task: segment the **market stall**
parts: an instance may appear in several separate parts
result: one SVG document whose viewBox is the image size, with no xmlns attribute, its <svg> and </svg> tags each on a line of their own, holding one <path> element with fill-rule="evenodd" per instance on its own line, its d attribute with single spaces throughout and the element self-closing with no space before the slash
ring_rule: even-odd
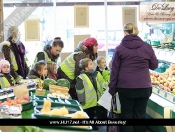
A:
<svg viewBox="0 0 175 132">
<path fill-rule="evenodd" d="M 83 110 L 78 101 L 74 100 L 73 101 L 68 93 L 69 89 L 69 84 L 67 81 L 63 81 L 63 79 L 62 79 L 53 84 L 45 86 L 48 81 L 47 79 L 45 83 L 40 84 L 41 82 L 40 81 L 28 80 L 22 84 L 17 86 L 12 87 L 14 88 L 9 88 L 1 89 L 0 93 L 1 97 L 0 95 L 1 105 L 0 103 L 1 118 L 8 118 L 15 119 L 13 118 L 34 119 L 82 119 L 89 118 L 88 116 Z M 92 131 L 92 127 L 90 126 L 61 126 L 57 125 L 59 126 L 37 126 L 39 127 L 44 131 L 42 132 L 49 131 L 49 129 L 65 131 Z M 6 130 L 7 128 L 2 127 L 1 130 Z"/>
<path fill-rule="evenodd" d="M 147 118 L 174 118 L 173 113 L 174 113 L 175 105 L 175 82 L 174 71 L 175 69 L 173 64 L 175 60 L 175 50 L 166 48 L 167 49 L 159 48 L 154 48 L 155 53 L 159 61 L 159 67 L 153 72 L 152 70 L 150 76 L 151 76 L 151 80 L 153 85 L 153 92 L 148 102 L 147 109 Z M 154 131 L 163 132 L 175 132 L 175 128 L 172 126 L 150 126 L 148 127 Z"/>
</svg>

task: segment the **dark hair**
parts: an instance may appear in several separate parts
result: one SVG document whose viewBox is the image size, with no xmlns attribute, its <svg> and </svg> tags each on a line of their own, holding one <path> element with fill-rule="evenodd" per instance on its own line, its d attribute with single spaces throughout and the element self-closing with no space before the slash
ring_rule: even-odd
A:
<svg viewBox="0 0 175 132">
<path fill-rule="evenodd" d="M 81 70 L 85 70 L 86 66 L 87 68 L 88 66 L 89 61 L 93 61 L 91 59 L 87 58 L 83 59 L 82 58 L 79 62 L 79 67 L 83 69 Z"/>
<path fill-rule="evenodd" d="M 93 46 L 86 46 L 87 48 L 85 51 L 86 54 L 90 56 L 88 57 L 93 61 L 97 58 L 98 54 L 96 52 L 94 55 L 93 50 Z"/>
<path fill-rule="evenodd" d="M 43 66 L 47 65 L 45 61 L 43 60 L 39 60 L 41 61 L 36 62 L 33 68 L 30 70 L 29 75 L 35 75 L 33 74 L 37 73 L 39 73 L 37 72 L 41 70 Z"/>
<path fill-rule="evenodd" d="M 54 40 L 61 40 L 61 37 L 55 37 Z"/>
<path fill-rule="evenodd" d="M 62 49 L 64 46 L 64 44 L 62 40 L 60 39 L 54 39 L 53 43 L 52 41 L 52 46 L 56 47 L 57 46 L 61 47 Z"/>
</svg>

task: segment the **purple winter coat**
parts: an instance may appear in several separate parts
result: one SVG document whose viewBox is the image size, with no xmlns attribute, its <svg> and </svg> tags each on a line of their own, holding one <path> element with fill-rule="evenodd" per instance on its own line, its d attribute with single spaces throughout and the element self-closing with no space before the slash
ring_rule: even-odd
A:
<svg viewBox="0 0 175 132">
<path fill-rule="evenodd" d="M 111 72 L 110 79 L 109 87 L 109 91 L 113 96 L 117 91 L 116 87 L 117 88 L 147 88 L 152 87 L 150 78 L 149 69 L 153 70 L 157 68 L 158 66 L 158 61 L 153 50 L 151 46 L 141 40 L 141 38 L 135 35 L 128 35 L 123 38 L 121 43 L 120 45 L 116 47 L 114 55 L 113 55 Z"/>
</svg>

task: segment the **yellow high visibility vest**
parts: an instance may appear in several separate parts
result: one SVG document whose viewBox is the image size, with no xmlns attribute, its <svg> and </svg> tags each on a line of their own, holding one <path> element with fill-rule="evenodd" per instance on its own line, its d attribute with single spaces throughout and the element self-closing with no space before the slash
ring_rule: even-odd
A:
<svg viewBox="0 0 175 132">
<path fill-rule="evenodd" d="M 0 77 L 0 84 L 1 88 L 6 88 L 10 86 L 11 86 L 11 85 L 8 80 L 4 77 Z M 13 79 L 13 84 L 17 83 L 16 82 L 15 79 L 11 76 L 12 81 Z"/>
<path fill-rule="evenodd" d="M 13 66 L 15 71 L 19 70 L 18 69 L 18 67 L 14 53 L 10 50 L 10 53 L 11 63 Z"/>
<path fill-rule="evenodd" d="M 68 76 L 66 77 L 68 77 L 72 80 L 76 79 L 75 78 L 75 63 L 74 56 L 75 54 L 84 53 L 81 51 L 79 52 L 75 52 L 68 56 L 60 65 L 61 70 Z"/>
<path fill-rule="evenodd" d="M 39 53 L 43 53 L 44 55 L 45 60 L 43 60 L 47 63 L 48 62 L 52 62 L 51 58 L 49 57 L 45 51 L 41 52 L 40 51 L 37 55 L 40 54 Z M 36 56 L 35 61 L 34 59 L 33 67 L 37 61 L 38 63 L 38 57 Z M 58 57 L 57 60 L 56 58 L 54 62 L 57 64 Z"/>
<path fill-rule="evenodd" d="M 99 105 L 97 103 L 100 98 L 103 93 L 102 88 L 103 87 L 101 83 L 104 83 L 99 81 L 103 79 L 103 77 L 99 75 L 102 75 L 98 72 L 96 79 L 97 87 L 97 91 L 95 90 L 93 85 L 89 78 L 86 74 L 82 74 L 78 76 L 81 80 L 82 79 L 84 87 L 83 89 L 79 90 L 76 89 L 76 91 L 79 96 L 84 96 L 85 94 L 85 104 L 80 106 L 84 109 L 85 109 Z"/>
</svg>

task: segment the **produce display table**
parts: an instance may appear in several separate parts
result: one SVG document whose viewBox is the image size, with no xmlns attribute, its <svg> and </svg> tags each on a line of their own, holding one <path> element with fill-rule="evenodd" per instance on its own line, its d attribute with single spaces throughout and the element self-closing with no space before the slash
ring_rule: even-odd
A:
<svg viewBox="0 0 175 132">
<path fill-rule="evenodd" d="M 29 96 L 30 94 L 31 99 L 30 101 L 32 105 L 31 106 L 33 107 L 26 107 L 29 109 L 22 110 L 22 118 L 25 119 L 37 118 L 35 117 L 34 116 L 35 111 L 34 110 L 35 106 L 33 106 L 36 102 L 40 103 L 42 102 L 38 100 L 44 100 L 42 99 L 47 98 L 45 94 L 45 98 L 44 96 L 37 96 L 35 95 L 35 91 L 29 91 Z M 40 127 L 45 131 L 43 132 L 55 132 L 53 131 L 57 132 L 55 131 L 66 132 L 75 132 L 82 131 L 82 129 L 83 128 L 71 128 L 70 126 L 62 127 L 64 128 L 58 127 L 51 127 L 53 126 L 46 127 L 42 127 L 44 126 Z M 75 106 L 76 104 L 78 109 L 78 105 L 81 111 L 82 109 L 78 102 L 74 100 L 69 100 L 71 104 L 72 102 L 73 104 L 73 101 Z M 11 95 L 5 96 L 1 98 L 0 99 L 2 101 L 6 100 L 7 97 L 14 98 L 14 94 L 9 94 Z M 90 132 L 92 131 L 92 127 L 91 127 L 85 131 L 88 131 L 86 132 Z M 1 130 L 5 130 L 1 132 L 5 132 L 7 129 L 5 129 L 2 127 L 1 128 L 0 126 Z M 8 129 L 9 130 L 11 129 L 9 126 Z M 52 100 L 54 101 L 53 98 Z M 60 119 L 59 117 L 58 119 Z M 13 128 L 15 127 L 11 127 Z M 65 105 L 66 107 L 66 104 Z M 86 130 L 83 130 L 84 131 Z"/>
<path fill-rule="evenodd" d="M 153 92 L 148 101 L 146 113 L 147 113 L 147 118 L 160 118 L 158 119 L 165 118 L 172 118 L 171 114 L 171 110 L 174 109 L 175 109 L 175 104 L 163 98 L 158 95 L 157 95 L 154 93 Z M 175 132 L 175 131 L 172 126 L 148 126 L 149 128 L 155 132 Z"/>
</svg>

